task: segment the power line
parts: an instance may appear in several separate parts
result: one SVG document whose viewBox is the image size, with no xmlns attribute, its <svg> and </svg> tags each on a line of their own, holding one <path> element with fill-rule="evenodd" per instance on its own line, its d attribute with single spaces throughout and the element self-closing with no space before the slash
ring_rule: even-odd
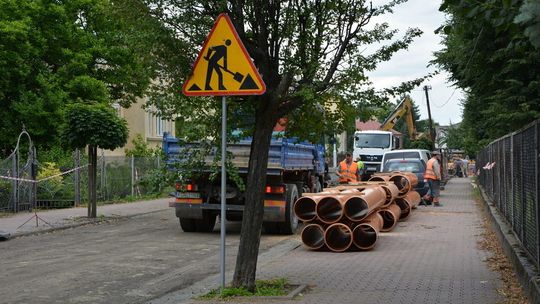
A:
<svg viewBox="0 0 540 304">
<path fill-rule="evenodd" d="M 476 39 L 472 52 L 467 61 L 465 66 L 464 71 L 467 71 L 469 64 L 471 61 L 473 56 L 474 56 L 481 34 L 483 31 L 483 27 L 482 27 L 477 36 Z M 452 93 L 448 99 L 441 105 L 434 105 L 438 108 L 441 108 L 445 106 L 451 99 L 454 95 L 457 89 L 457 87 L 455 87 Z"/>
</svg>

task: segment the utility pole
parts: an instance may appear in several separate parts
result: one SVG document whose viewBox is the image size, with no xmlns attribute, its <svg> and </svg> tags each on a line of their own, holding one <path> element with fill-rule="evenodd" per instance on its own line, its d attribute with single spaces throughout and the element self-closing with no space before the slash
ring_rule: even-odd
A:
<svg viewBox="0 0 540 304">
<path fill-rule="evenodd" d="M 435 132 L 434 134 L 432 119 L 430 107 L 429 96 L 428 91 L 432 89 L 432 87 L 428 85 L 425 85 L 423 88 L 425 92 L 427 105 L 428 112 L 429 126 L 430 138 L 432 142 L 432 145 L 431 150 L 434 150 L 435 148 Z"/>
</svg>

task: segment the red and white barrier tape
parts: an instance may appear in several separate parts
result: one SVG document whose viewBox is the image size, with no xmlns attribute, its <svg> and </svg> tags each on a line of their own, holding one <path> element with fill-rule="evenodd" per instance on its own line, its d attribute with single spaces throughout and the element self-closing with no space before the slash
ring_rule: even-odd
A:
<svg viewBox="0 0 540 304">
<path fill-rule="evenodd" d="M 38 180 L 34 180 L 21 178 L 17 178 L 8 176 L 0 176 L 1 179 L 14 180 L 26 182 L 34 182 L 36 183 L 44 181 L 55 178 L 56 177 L 64 175 L 83 168 L 88 166 L 88 164 L 86 165 L 74 168 L 56 175 L 49 176 L 45 178 Z"/>
</svg>

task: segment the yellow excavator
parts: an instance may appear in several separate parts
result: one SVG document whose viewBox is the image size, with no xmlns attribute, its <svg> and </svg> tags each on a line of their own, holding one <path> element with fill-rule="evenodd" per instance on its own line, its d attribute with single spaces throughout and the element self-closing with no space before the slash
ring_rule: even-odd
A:
<svg viewBox="0 0 540 304">
<path fill-rule="evenodd" d="M 411 100 L 407 95 L 398 105 L 390 115 L 386 119 L 381 125 L 380 130 L 388 131 L 391 130 L 400 119 L 405 116 L 409 137 L 412 140 L 416 140 L 418 135 L 414 124 L 413 113 L 413 105 Z"/>
</svg>

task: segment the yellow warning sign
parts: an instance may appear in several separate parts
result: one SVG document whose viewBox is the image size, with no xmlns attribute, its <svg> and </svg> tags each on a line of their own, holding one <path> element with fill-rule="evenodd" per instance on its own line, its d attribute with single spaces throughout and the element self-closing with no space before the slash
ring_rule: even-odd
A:
<svg viewBox="0 0 540 304">
<path fill-rule="evenodd" d="M 264 93 L 266 88 L 264 83 L 239 37 L 227 14 L 220 14 L 216 20 L 213 27 L 204 44 L 196 60 L 190 76 L 183 86 L 183 93 L 188 96 L 214 96 L 218 95 L 222 96 L 237 95 L 259 95 Z"/>
</svg>

